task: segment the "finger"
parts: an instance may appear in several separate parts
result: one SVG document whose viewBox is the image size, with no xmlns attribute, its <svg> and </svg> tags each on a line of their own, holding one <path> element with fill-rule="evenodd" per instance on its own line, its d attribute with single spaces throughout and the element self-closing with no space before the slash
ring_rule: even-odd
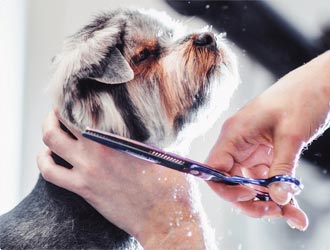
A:
<svg viewBox="0 0 330 250">
<path fill-rule="evenodd" d="M 269 166 L 262 164 L 261 165 L 257 165 L 252 168 L 243 168 L 242 171 L 244 175 L 245 176 L 251 178 L 257 178 L 257 179 L 261 178 L 265 179 L 268 178 L 269 168 Z"/>
<path fill-rule="evenodd" d="M 81 131 L 77 130 L 77 129 L 72 127 L 72 125 L 68 124 L 66 121 L 66 120 L 61 117 L 57 108 L 54 109 L 54 114 L 58 120 L 59 120 L 61 124 L 62 122 L 62 126 L 64 126 L 67 131 L 72 134 L 75 138 L 80 139 L 82 138 Z"/>
<path fill-rule="evenodd" d="M 75 177 L 74 171 L 63 167 L 55 163 L 51 155 L 51 151 L 48 149 L 44 149 L 38 154 L 37 159 L 37 164 L 43 178 L 48 181 L 56 185 L 64 188 L 70 191 L 74 192 L 78 190 L 78 183 L 79 179 Z"/>
<path fill-rule="evenodd" d="M 283 217 L 286 219 L 287 223 L 291 228 L 295 228 L 301 231 L 305 231 L 307 228 L 309 223 L 307 215 L 300 209 L 297 203 L 293 203 L 295 204 L 289 204 L 283 207 L 282 209 L 283 213 Z"/>
<path fill-rule="evenodd" d="M 227 201 L 231 202 L 235 202 L 251 200 L 252 199 L 256 196 L 256 192 L 255 190 L 245 186 L 241 185 L 233 185 L 233 186 L 220 183 L 212 182 L 207 182 L 212 189 L 222 198 Z"/>
<path fill-rule="evenodd" d="M 206 164 L 220 171 L 229 173 L 234 165 L 234 159 L 232 155 L 231 154 L 224 151 L 218 150 L 218 148 L 213 148 L 208 157 L 206 161 Z"/>
<path fill-rule="evenodd" d="M 54 110 L 51 110 L 47 115 L 42 125 L 42 130 L 43 134 L 47 132 L 52 130 L 54 128 L 59 128 L 60 126 L 59 120 L 58 120 Z"/>
<path fill-rule="evenodd" d="M 229 173 L 230 176 L 243 176 L 244 174 L 244 168 L 239 164 L 238 163 L 234 164 L 234 165 Z"/>
<path fill-rule="evenodd" d="M 273 158 L 273 152 L 272 147 L 264 145 L 265 144 L 262 144 L 258 145 L 254 152 L 245 160 L 239 163 L 246 168 L 253 168 L 257 165 L 263 164 L 266 165 L 270 166 Z"/>
<path fill-rule="evenodd" d="M 269 172 L 269 177 L 277 175 L 293 175 L 295 166 L 303 146 L 303 141 L 299 135 L 294 135 L 285 133 L 281 133 L 276 135 L 274 143 L 274 159 Z M 269 192 L 272 200 L 281 205 L 285 205 L 291 200 L 293 196 L 294 190 L 290 184 L 286 183 L 281 183 L 273 183 L 269 188 Z"/>
<path fill-rule="evenodd" d="M 270 201 L 263 201 L 257 200 L 259 201 L 252 200 L 248 200 L 250 201 L 241 202 L 237 202 L 233 204 L 238 208 L 245 214 L 252 217 L 257 218 L 277 218 L 282 216 L 282 211 L 280 207 L 275 203 Z"/>
<path fill-rule="evenodd" d="M 50 148 L 50 150 L 59 155 L 65 160 L 69 162 L 70 164 L 74 163 L 69 161 L 69 160 L 73 154 L 76 147 L 77 141 L 74 139 L 67 133 L 60 128 L 60 124 L 54 113 L 55 112 L 51 112 L 47 117 L 44 123 L 43 124 L 43 140 L 46 145 Z"/>
</svg>

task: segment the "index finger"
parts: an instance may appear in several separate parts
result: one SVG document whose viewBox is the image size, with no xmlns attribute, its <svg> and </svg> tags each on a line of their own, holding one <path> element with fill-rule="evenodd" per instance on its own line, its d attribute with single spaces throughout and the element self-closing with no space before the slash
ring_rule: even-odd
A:
<svg viewBox="0 0 330 250">
<path fill-rule="evenodd" d="M 62 126 L 61 126 L 63 130 L 64 130 L 75 137 L 75 138 L 80 139 L 82 138 L 81 131 L 80 131 L 76 128 L 75 128 L 71 125 L 64 119 L 61 116 L 57 108 L 55 108 L 53 112 L 54 113 L 54 117 L 60 122 Z"/>
</svg>

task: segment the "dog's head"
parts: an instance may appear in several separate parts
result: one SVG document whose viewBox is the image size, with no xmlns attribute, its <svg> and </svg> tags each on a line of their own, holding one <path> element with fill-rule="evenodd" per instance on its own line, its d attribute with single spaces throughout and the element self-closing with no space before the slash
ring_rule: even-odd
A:
<svg viewBox="0 0 330 250">
<path fill-rule="evenodd" d="M 56 68 L 54 79 L 54 83 L 57 88 L 55 103 L 62 117 L 76 128 L 83 129 L 87 126 L 96 128 L 160 146 L 165 146 L 172 142 L 186 124 L 199 118 L 199 111 L 206 106 L 210 108 L 215 107 L 217 111 L 227 105 L 230 96 L 238 81 L 235 63 L 222 38 L 209 32 L 184 33 L 182 25 L 167 18 L 162 19 L 163 13 L 144 11 L 121 10 L 100 16 L 65 42 L 62 53 L 55 57 L 54 63 Z M 209 104 L 212 99 L 216 99 L 215 106 Z"/>
</svg>

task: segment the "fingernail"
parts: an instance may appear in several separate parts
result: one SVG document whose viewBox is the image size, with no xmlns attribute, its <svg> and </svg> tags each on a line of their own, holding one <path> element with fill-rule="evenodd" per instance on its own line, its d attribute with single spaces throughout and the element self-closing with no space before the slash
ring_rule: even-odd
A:
<svg viewBox="0 0 330 250">
<path fill-rule="evenodd" d="M 278 204 L 283 205 L 285 205 L 289 203 L 292 198 L 293 194 L 292 186 L 290 184 L 284 183 L 274 183 L 270 185 L 269 190 L 270 195 L 272 200 Z"/>
<path fill-rule="evenodd" d="M 301 225 L 300 222 L 293 219 L 289 219 L 288 218 L 287 223 L 292 229 L 297 229 L 301 231 L 305 231 L 307 228 L 307 226 Z"/>
</svg>

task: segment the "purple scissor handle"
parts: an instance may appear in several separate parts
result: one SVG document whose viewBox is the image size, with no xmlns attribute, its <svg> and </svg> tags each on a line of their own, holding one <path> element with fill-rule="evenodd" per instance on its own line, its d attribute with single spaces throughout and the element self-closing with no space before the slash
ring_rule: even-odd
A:
<svg viewBox="0 0 330 250">
<path fill-rule="evenodd" d="M 297 179 L 291 176 L 287 175 L 278 175 L 265 179 L 260 179 L 250 178 L 238 176 L 229 176 L 222 173 L 218 171 L 202 165 L 198 165 L 193 164 L 189 168 L 187 172 L 195 176 L 197 176 L 205 180 L 220 182 L 231 185 L 235 185 L 239 184 L 246 185 L 254 185 L 262 187 L 268 188 L 270 184 L 278 182 L 282 182 L 286 183 L 291 184 L 290 186 L 295 195 L 299 194 L 303 188 L 302 183 Z M 266 201 L 271 200 L 268 193 L 254 188 L 257 193 L 256 198 Z"/>
<path fill-rule="evenodd" d="M 203 164 L 157 148 L 124 137 L 94 129 L 87 128 L 82 133 L 83 136 L 94 141 L 141 159 L 161 165 L 182 172 L 196 176 L 208 181 L 220 182 L 231 185 L 250 185 L 268 188 L 270 184 L 280 182 L 289 184 L 294 193 L 297 194 L 303 189 L 303 186 L 299 180 L 289 175 L 277 175 L 267 179 L 257 179 L 238 176 L 230 176 L 211 168 Z M 269 194 L 267 192 L 259 190 L 254 187 L 257 193 L 256 197 L 260 200 L 266 201 L 270 200 Z"/>
</svg>

